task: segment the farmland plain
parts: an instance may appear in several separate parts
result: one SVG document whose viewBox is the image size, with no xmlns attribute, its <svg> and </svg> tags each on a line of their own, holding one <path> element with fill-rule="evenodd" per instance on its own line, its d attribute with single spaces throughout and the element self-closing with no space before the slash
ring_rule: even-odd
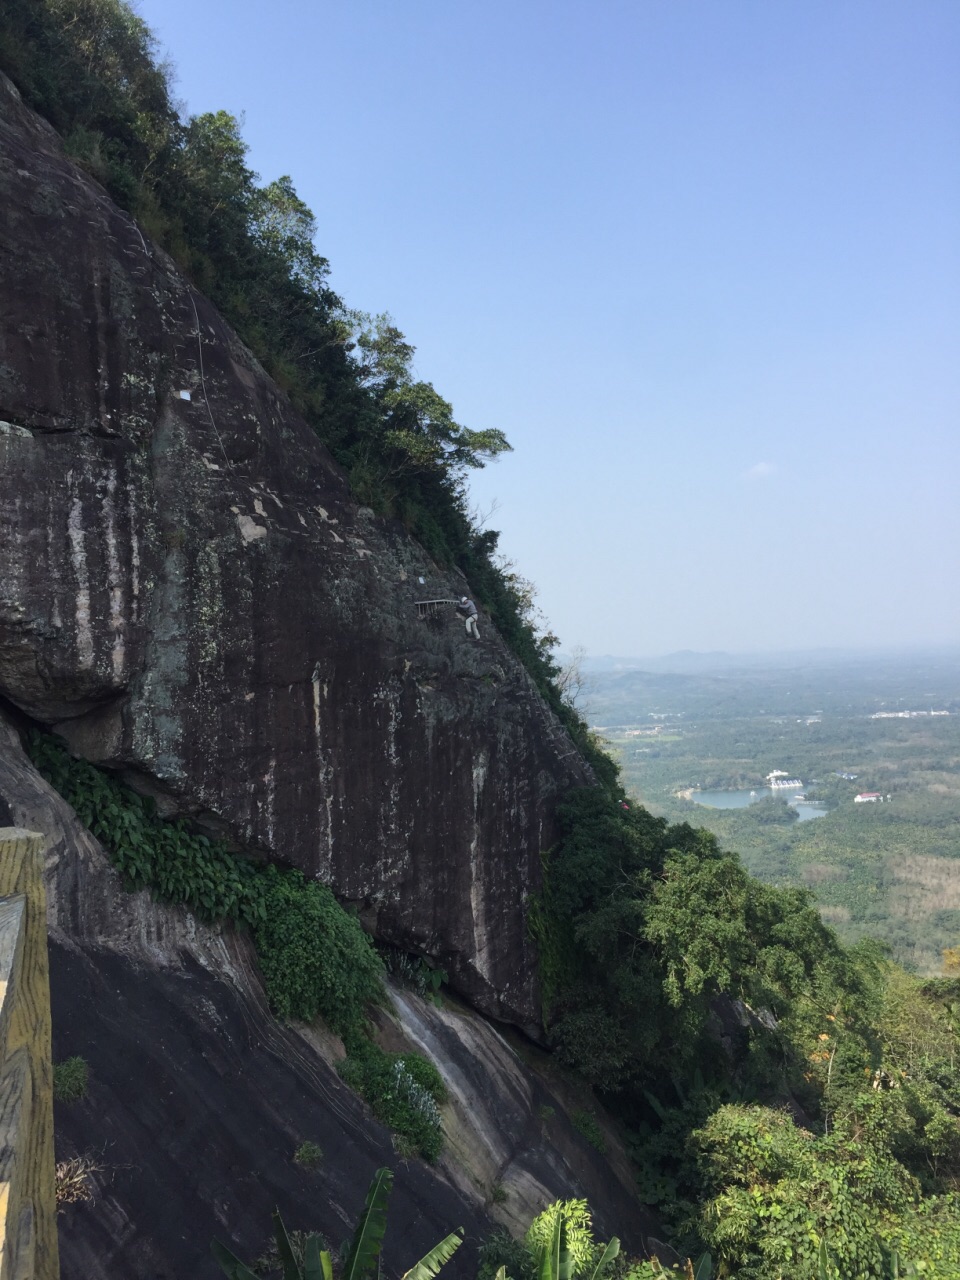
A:
<svg viewBox="0 0 960 1280">
<path fill-rule="evenodd" d="M 960 651 L 934 653 L 807 655 L 762 659 L 683 654 L 649 663 L 609 659 L 588 663 L 580 707 L 621 762 L 626 790 L 657 815 L 710 829 L 727 849 L 737 851 L 752 874 L 775 884 L 804 884 L 814 894 L 823 915 L 847 940 L 870 934 L 886 942 L 897 960 L 926 975 L 942 972 L 944 949 L 960 945 Z M 828 811 L 811 821 L 799 821 L 791 792 L 772 792 L 763 785 L 773 769 L 803 782 L 802 794 Z M 701 792 L 756 789 L 757 801 L 741 808 L 712 808 L 696 801 Z M 883 801 L 856 803 L 856 795 L 879 792 Z"/>
</svg>

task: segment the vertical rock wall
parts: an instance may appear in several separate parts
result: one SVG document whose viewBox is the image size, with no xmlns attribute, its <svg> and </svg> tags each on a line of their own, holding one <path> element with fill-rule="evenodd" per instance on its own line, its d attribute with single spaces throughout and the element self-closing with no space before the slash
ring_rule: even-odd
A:
<svg viewBox="0 0 960 1280">
<path fill-rule="evenodd" d="M 560 790 L 590 781 L 589 772 L 515 658 L 481 616 L 481 643 L 470 643 L 451 609 L 436 627 L 417 617 L 417 599 L 460 596 L 469 587 L 458 574 L 440 571 L 416 542 L 355 504 L 332 459 L 216 312 L 96 183 L 69 164 L 53 131 L 23 107 L 9 81 L 0 81 L 0 695 L 66 736 L 76 752 L 115 768 L 249 849 L 301 867 L 359 905 L 378 936 L 437 957 L 466 996 L 489 1013 L 530 1026 L 537 1022 L 535 955 L 524 922 L 524 899 L 538 884 L 540 851 L 555 839 L 551 813 Z"/>
<path fill-rule="evenodd" d="M 436 1166 L 396 1156 L 389 1133 L 336 1074 L 344 1046 L 320 1025 L 280 1024 L 269 1014 L 249 934 L 204 924 L 185 910 L 156 903 L 147 891 L 128 892 L 97 842 L 26 760 L 13 727 L 0 710 L 0 809 L 12 822 L 44 833 L 55 1062 L 79 1054 L 89 1065 L 89 1089 L 82 1101 L 56 1105 L 57 1160 L 83 1156 L 97 1166 L 89 1187 L 94 1200 L 61 1204 L 58 1219 L 62 1280 L 191 1280 L 219 1275 L 208 1248 L 218 1237 L 247 1259 L 261 1254 L 269 1233 L 271 1212 L 279 1204 L 289 1229 L 320 1230 L 335 1249 L 352 1232 L 373 1170 L 387 1164 L 397 1173 L 385 1240 L 384 1275 L 399 1275 L 453 1228 L 464 1227 L 465 1245 L 443 1271 L 448 1280 L 475 1280 L 477 1245 L 498 1223 L 519 1232 L 555 1197 L 588 1196 L 600 1235 L 619 1234 L 632 1252 L 655 1227 L 636 1200 L 634 1173 L 611 1131 L 604 1157 L 570 1123 L 587 1098 L 563 1083 L 534 1049 L 522 1061 L 487 1020 L 445 998 L 443 1009 L 399 989 L 377 1013 L 379 1039 L 390 1050 L 426 1052 L 443 1076 L 450 1097 L 441 1109 L 446 1146 Z M 304 1140 L 320 1144 L 324 1159 L 311 1171 L 291 1158 Z"/>
</svg>

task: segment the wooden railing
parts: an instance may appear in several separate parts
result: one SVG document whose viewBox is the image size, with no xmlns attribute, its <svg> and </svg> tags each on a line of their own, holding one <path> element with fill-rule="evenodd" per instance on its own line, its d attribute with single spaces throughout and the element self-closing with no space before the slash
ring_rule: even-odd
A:
<svg viewBox="0 0 960 1280">
<path fill-rule="evenodd" d="M 43 873 L 44 837 L 18 828 L 0 828 L 0 1280 L 56 1280 L 59 1276 L 55 1191 L 49 975 Z"/>
</svg>

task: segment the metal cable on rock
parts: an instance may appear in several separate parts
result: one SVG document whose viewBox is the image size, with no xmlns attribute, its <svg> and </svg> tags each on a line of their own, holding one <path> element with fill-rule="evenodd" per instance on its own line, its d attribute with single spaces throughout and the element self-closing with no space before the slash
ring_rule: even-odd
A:
<svg viewBox="0 0 960 1280">
<path fill-rule="evenodd" d="M 202 344 L 199 317 L 195 302 L 192 286 L 188 285 L 189 294 L 194 313 L 198 344 L 199 368 L 201 387 L 211 425 L 215 434 L 228 469 L 233 470 L 232 464 L 226 452 L 223 441 L 218 429 L 209 403 L 209 399 L 206 391 L 202 350 Z"/>
</svg>

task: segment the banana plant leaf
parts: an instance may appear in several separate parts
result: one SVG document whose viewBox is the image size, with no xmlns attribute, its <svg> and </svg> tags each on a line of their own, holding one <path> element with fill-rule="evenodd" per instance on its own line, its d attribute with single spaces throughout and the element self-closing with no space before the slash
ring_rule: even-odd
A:
<svg viewBox="0 0 960 1280">
<path fill-rule="evenodd" d="M 456 1232 L 452 1233 L 440 1242 L 410 1269 L 403 1275 L 403 1280 L 433 1280 L 441 1268 L 452 1256 L 462 1243 L 462 1227 Z"/>
<path fill-rule="evenodd" d="M 567 1243 L 566 1224 L 562 1214 L 558 1213 L 554 1224 L 551 1240 L 543 1251 L 539 1262 L 538 1280 L 572 1280 L 573 1274 L 572 1258 Z"/>
<path fill-rule="evenodd" d="M 272 1215 L 274 1227 L 274 1234 L 279 1258 L 282 1266 L 283 1280 L 303 1280 L 302 1272 L 297 1262 L 284 1225 L 278 1209 Z"/>
<path fill-rule="evenodd" d="M 319 1237 L 312 1235 L 307 1238 L 305 1249 L 303 1276 L 303 1280 L 333 1280 L 332 1261 L 330 1255 L 327 1251 L 321 1251 Z"/>
<path fill-rule="evenodd" d="M 700 1257 L 693 1270 L 694 1280 L 712 1280 L 713 1273 L 712 1262 L 712 1257 L 708 1251 Z"/>
<path fill-rule="evenodd" d="M 211 1250 L 221 1269 L 230 1280 L 260 1280 L 257 1276 L 228 1249 L 218 1241 L 214 1240 L 211 1246 Z"/>
<path fill-rule="evenodd" d="M 393 1171 L 382 1167 L 375 1174 L 368 1191 L 365 1205 L 352 1240 L 342 1275 L 342 1280 L 365 1280 L 376 1272 L 386 1226 L 386 1212 L 393 1181 Z"/>
<path fill-rule="evenodd" d="M 620 1242 L 617 1237 L 613 1237 L 606 1246 L 601 1256 L 588 1280 L 597 1280 L 600 1275 L 609 1263 L 613 1261 L 618 1255 L 620 1250 Z"/>
</svg>

